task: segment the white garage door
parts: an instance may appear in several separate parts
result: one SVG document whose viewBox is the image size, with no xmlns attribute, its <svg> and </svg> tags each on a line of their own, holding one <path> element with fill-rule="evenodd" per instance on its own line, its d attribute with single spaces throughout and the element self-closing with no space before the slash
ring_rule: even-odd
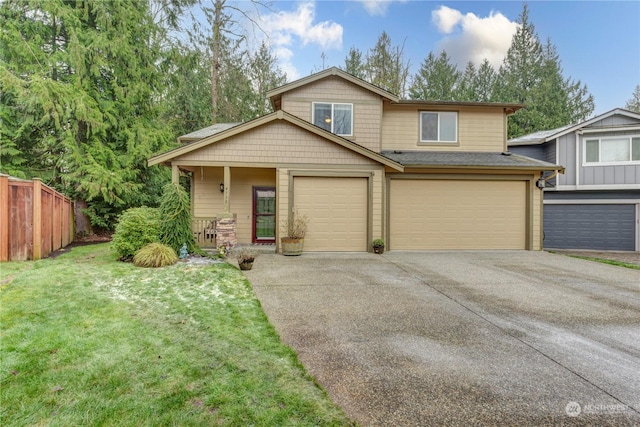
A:
<svg viewBox="0 0 640 427">
<path fill-rule="evenodd" d="M 525 249 L 526 239 L 526 185 L 524 181 L 478 181 L 456 180 L 399 180 L 391 180 L 390 189 L 390 249 Z"/>
<path fill-rule="evenodd" d="M 308 216 L 310 220 L 304 246 L 304 251 L 367 251 L 367 205 L 368 183 L 366 178 L 294 177 L 294 206 L 297 211 Z"/>
</svg>

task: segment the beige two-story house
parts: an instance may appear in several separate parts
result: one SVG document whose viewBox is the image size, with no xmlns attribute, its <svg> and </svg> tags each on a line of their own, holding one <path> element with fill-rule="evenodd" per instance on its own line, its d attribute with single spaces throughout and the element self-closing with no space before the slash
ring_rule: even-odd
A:
<svg viewBox="0 0 640 427">
<path fill-rule="evenodd" d="M 152 157 L 148 164 L 171 166 L 175 183 L 181 174 L 190 174 L 195 235 L 203 246 L 224 243 L 278 243 L 281 231 L 277 225 L 295 211 L 310 218 L 304 251 L 369 251 L 375 238 L 384 238 L 388 250 L 516 249 L 541 250 L 541 237 L 543 172 L 563 171 L 561 166 L 510 153 L 507 148 L 507 117 L 524 106 L 517 104 L 458 102 L 408 101 L 335 68 L 330 68 L 268 92 L 275 112 L 245 123 L 215 125 L 180 137 L 181 147 Z"/>
</svg>

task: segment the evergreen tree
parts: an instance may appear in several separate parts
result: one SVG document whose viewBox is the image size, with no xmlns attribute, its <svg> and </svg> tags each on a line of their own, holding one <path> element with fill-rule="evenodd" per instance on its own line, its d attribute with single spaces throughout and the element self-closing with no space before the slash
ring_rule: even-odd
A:
<svg viewBox="0 0 640 427">
<path fill-rule="evenodd" d="M 511 138 L 544 129 L 550 129 L 584 120 L 591 114 L 594 108 L 593 98 L 588 92 L 587 88 L 578 81 L 563 77 L 559 56 L 550 41 L 544 46 L 540 43 L 533 24 L 529 20 L 529 12 L 526 3 L 518 20 L 520 25 L 514 36 L 506 57 L 498 73 L 494 95 L 496 101 L 520 103 L 527 105 L 525 109 L 520 110 L 509 119 L 508 136 Z"/>
<path fill-rule="evenodd" d="M 638 113 L 640 113 L 640 83 L 638 86 L 637 84 L 631 98 L 627 101 L 625 105 L 625 109 Z"/>
<path fill-rule="evenodd" d="M 357 48 L 351 47 L 348 54 L 345 58 L 345 64 L 342 69 L 346 72 L 352 75 L 361 79 L 365 79 L 365 63 L 363 59 L 363 55 L 361 51 Z"/>
<path fill-rule="evenodd" d="M 10 147 L 11 168 L 20 168 L 26 177 L 38 176 L 65 193 L 89 202 L 88 214 L 93 225 L 110 228 L 120 212 L 128 207 L 154 203 L 162 188 L 156 185 L 166 177 L 166 171 L 158 168 L 147 168 L 146 161 L 151 154 L 166 149 L 171 139 L 166 127 L 158 119 L 158 110 L 153 98 L 158 92 L 159 72 L 156 66 L 161 54 L 150 42 L 155 39 L 157 28 L 153 21 L 147 2 L 105 2 L 50 0 L 46 2 L 15 0 L 0 3 L 0 16 L 2 29 L 0 56 L 0 80 L 3 90 L 2 115 L 3 119 L 2 146 Z"/>
<path fill-rule="evenodd" d="M 450 101 L 455 99 L 458 82 L 461 76 L 455 65 L 451 63 L 446 51 L 442 51 L 437 58 L 431 51 L 423 62 L 409 90 L 409 97 L 412 99 L 431 100 Z"/>
<path fill-rule="evenodd" d="M 460 101 L 473 101 L 478 97 L 477 92 L 477 71 L 475 66 L 472 61 L 469 61 L 466 66 L 464 72 L 460 75 L 457 87 L 453 95 L 453 99 Z"/>
<path fill-rule="evenodd" d="M 277 64 L 277 59 L 272 53 L 264 41 L 258 50 L 252 55 L 250 55 L 247 73 L 251 81 L 252 93 L 251 99 L 249 103 L 250 111 L 250 118 L 255 118 L 271 112 L 272 108 L 271 104 L 266 95 L 267 92 L 286 83 L 286 74 L 281 70 Z"/>
<path fill-rule="evenodd" d="M 484 59 L 479 68 L 475 77 L 475 98 L 472 100 L 479 102 L 489 102 L 493 101 L 496 84 L 497 76 L 496 72 L 487 59 Z"/>
<path fill-rule="evenodd" d="M 364 68 L 364 79 L 374 85 L 386 90 L 399 96 L 404 97 L 406 89 L 409 72 L 410 62 L 404 59 L 404 46 L 392 46 L 391 40 L 387 33 L 383 31 L 379 37 L 375 47 L 368 52 L 366 58 Z"/>
</svg>

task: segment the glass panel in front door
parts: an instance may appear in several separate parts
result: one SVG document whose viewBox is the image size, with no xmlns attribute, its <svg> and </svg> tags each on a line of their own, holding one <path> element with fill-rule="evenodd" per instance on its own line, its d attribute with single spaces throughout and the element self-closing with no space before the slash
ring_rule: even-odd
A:
<svg viewBox="0 0 640 427">
<path fill-rule="evenodd" d="M 257 242 L 271 242 L 275 241 L 275 188 L 254 188 L 254 213 L 255 227 L 254 240 Z"/>
</svg>

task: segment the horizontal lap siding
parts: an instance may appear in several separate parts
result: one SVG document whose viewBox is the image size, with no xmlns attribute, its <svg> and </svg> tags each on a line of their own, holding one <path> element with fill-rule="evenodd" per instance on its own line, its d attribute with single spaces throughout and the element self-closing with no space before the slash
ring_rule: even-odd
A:
<svg viewBox="0 0 640 427">
<path fill-rule="evenodd" d="M 435 108 L 418 108 L 414 106 L 400 106 L 394 105 L 385 107 L 383 114 L 382 145 L 382 150 L 418 150 L 441 151 L 479 151 L 500 152 L 504 150 L 504 114 L 502 109 L 459 109 L 458 124 L 458 136 L 459 144 L 437 145 L 419 143 L 419 111 L 457 111 L 452 109 L 447 110 Z"/>
<path fill-rule="evenodd" d="M 231 212 L 237 214 L 237 236 L 240 243 L 251 243 L 252 235 L 253 186 L 276 187 L 276 173 L 274 169 L 231 168 L 231 185 L 230 189 L 231 199 Z M 195 168 L 193 177 L 194 217 L 207 218 L 215 217 L 224 211 L 224 204 L 223 195 L 219 190 L 219 184 L 224 181 L 223 168 L 204 167 L 202 168 Z"/>
</svg>

